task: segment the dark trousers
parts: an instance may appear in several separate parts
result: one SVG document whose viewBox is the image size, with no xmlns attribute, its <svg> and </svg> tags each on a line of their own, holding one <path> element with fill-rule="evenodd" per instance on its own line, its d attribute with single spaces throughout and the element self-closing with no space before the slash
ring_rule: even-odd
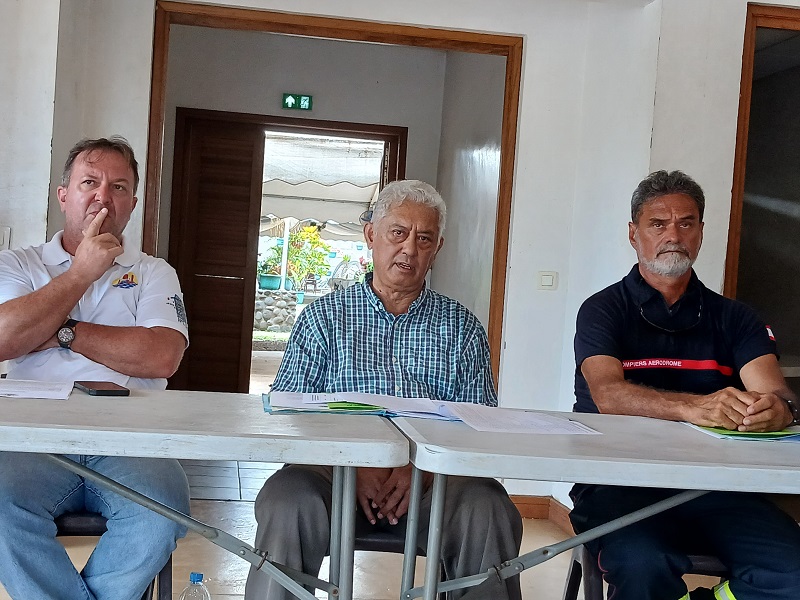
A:
<svg viewBox="0 0 800 600">
<path fill-rule="evenodd" d="M 608 598 L 616 600 L 677 600 L 688 592 L 681 578 L 691 566 L 686 554 L 709 554 L 717 556 L 730 572 L 730 589 L 737 600 L 800 600 L 800 528 L 794 520 L 768 500 L 757 494 L 713 492 L 600 538 L 586 545 L 595 557 L 609 585 Z M 678 493 L 676 490 L 576 485 L 571 493 L 575 506 L 570 516 L 574 530 L 579 533 Z"/>
</svg>

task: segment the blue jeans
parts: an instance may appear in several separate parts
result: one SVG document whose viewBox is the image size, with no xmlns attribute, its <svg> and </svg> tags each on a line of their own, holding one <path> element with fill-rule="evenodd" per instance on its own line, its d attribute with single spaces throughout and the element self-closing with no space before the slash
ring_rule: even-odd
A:
<svg viewBox="0 0 800 600">
<path fill-rule="evenodd" d="M 150 582 L 161 569 L 176 546 L 176 540 L 186 534 L 185 528 L 101 486 L 85 480 L 39 454 L 0 452 L 0 581 L 14 600 L 139 600 Z M 139 458 L 67 455 L 67 457 L 185 514 L 189 513 L 189 492 L 186 476 L 177 460 Z M 82 572 L 78 573 L 56 536 L 54 518 L 64 513 L 82 510 L 99 513 L 107 518 L 107 531 L 101 538 Z"/>
</svg>

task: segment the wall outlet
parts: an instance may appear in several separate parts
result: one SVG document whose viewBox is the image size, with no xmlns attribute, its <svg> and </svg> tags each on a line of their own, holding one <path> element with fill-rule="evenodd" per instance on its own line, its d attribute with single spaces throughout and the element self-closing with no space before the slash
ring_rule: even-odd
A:
<svg viewBox="0 0 800 600">
<path fill-rule="evenodd" d="M 4 227 L 0 226 L 0 250 L 4 250 L 9 248 L 10 242 L 10 227 Z"/>
</svg>

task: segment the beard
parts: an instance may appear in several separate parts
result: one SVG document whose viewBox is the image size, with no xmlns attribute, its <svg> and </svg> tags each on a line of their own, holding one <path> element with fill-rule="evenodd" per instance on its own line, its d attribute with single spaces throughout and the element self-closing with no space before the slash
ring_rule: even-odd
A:
<svg viewBox="0 0 800 600">
<path fill-rule="evenodd" d="M 657 275 L 668 277 L 679 277 L 687 273 L 693 265 L 694 259 L 690 257 L 688 249 L 684 246 L 680 244 L 667 244 L 659 249 L 656 256 L 650 260 L 639 257 L 639 262 L 649 271 Z"/>
</svg>

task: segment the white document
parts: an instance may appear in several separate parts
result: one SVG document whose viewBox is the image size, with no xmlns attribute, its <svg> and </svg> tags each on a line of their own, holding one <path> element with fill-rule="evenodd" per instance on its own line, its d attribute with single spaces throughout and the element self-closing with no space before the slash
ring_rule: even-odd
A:
<svg viewBox="0 0 800 600">
<path fill-rule="evenodd" d="M 598 434 L 600 433 L 583 424 L 564 417 L 522 410 L 500 408 L 468 403 L 450 403 L 449 408 L 452 413 L 472 428 L 479 431 L 507 433 L 560 434 Z"/>
<path fill-rule="evenodd" d="M 22 380 L 18 380 L 0 379 L 0 396 L 5 397 L 13 397 L 39 399 L 67 399 L 73 388 L 73 382 L 53 382 Z"/>
<path fill-rule="evenodd" d="M 278 408 L 289 408 L 299 410 L 327 410 L 327 404 L 334 402 L 341 402 L 354 403 L 377 406 L 385 410 L 387 416 L 396 416 L 456 420 L 450 409 L 454 403 L 434 401 L 426 398 L 407 398 L 358 392 L 314 393 L 284 392 L 277 391 L 269 393 L 269 401 L 272 406 Z"/>
</svg>

